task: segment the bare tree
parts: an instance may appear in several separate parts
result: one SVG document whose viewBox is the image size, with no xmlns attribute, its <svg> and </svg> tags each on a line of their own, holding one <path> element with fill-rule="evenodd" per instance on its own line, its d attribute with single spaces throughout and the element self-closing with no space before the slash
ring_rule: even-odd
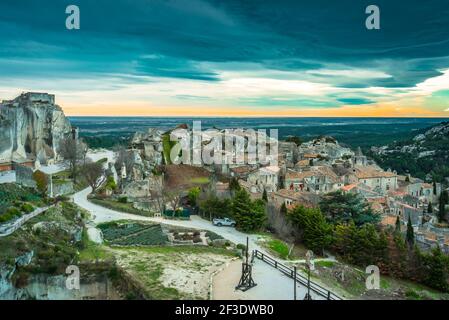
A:
<svg viewBox="0 0 449 320">
<path fill-rule="evenodd" d="M 166 210 L 167 204 L 173 209 L 173 217 L 176 212 L 181 205 L 184 193 L 182 189 L 168 187 L 165 183 L 164 179 L 162 177 L 157 184 L 156 182 L 149 191 L 152 200 L 154 200 L 161 214 L 164 214 L 165 210 Z"/>
<path fill-rule="evenodd" d="M 84 160 L 85 162 L 85 158 L 87 151 L 87 145 L 83 141 L 79 139 L 75 139 L 71 136 L 68 136 L 60 140 L 59 147 L 59 153 L 64 159 L 68 163 L 72 178 L 76 183 L 77 173 L 77 166 L 79 161 Z"/>
<path fill-rule="evenodd" d="M 184 193 L 183 190 L 174 188 L 170 188 L 169 190 L 166 190 L 166 194 L 165 196 L 167 200 L 168 203 L 170 203 L 173 210 L 173 217 L 174 217 L 176 212 L 181 205 Z"/>
<path fill-rule="evenodd" d="M 114 147 L 115 157 L 115 166 L 118 173 L 121 169 L 123 164 L 125 164 L 126 170 L 127 172 L 131 172 L 132 169 L 134 164 L 134 157 L 133 152 L 122 145 L 118 145 Z"/>
<path fill-rule="evenodd" d="M 91 187 L 92 188 L 92 192 L 94 192 L 101 186 L 105 179 L 104 174 L 104 168 L 102 164 L 97 162 L 88 162 L 83 165 L 81 172 L 82 176 Z"/>
</svg>

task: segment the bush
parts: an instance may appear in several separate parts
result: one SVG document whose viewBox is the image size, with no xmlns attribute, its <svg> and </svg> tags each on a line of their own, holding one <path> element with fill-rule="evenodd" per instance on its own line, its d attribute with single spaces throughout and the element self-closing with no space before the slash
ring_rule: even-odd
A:
<svg viewBox="0 0 449 320">
<path fill-rule="evenodd" d="M 55 202 L 62 202 L 69 201 L 70 199 L 70 197 L 62 195 L 58 195 L 60 196 L 57 196 L 55 200 L 57 201 Z"/>
<path fill-rule="evenodd" d="M 237 244 L 236 248 L 243 251 L 243 252 L 246 251 L 246 245 L 242 244 Z"/>
<path fill-rule="evenodd" d="M 33 180 L 36 182 L 36 186 L 38 190 L 41 194 L 45 194 L 47 190 L 48 182 L 47 175 L 41 171 L 38 170 L 34 172 L 32 176 Z"/>
<path fill-rule="evenodd" d="M 196 236 L 193 238 L 193 242 L 196 243 L 201 243 L 202 241 L 202 240 L 200 236 Z"/>
<path fill-rule="evenodd" d="M 17 208 L 13 207 L 9 207 L 3 215 L 0 215 L 0 223 L 7 222 L 14 219 L 14 218 L 19 217 L 21 216 L 21 212 Z"/>
<path fill-rule="evenodd" d="M 117 185 L 114 180 L 114 177 L 112 176 L 108 176 L 107 181 L 105 187 L 107 189 L 114 191 L 117 189 Z"/>
<path fill-rule="evenodd" d="M 21 205 L 21 208 L 22 212 L 26 213 L 30 213 L 34 211 L 34 207 L 30 204 L 29 203 L 25 203 Z"/>
<path fill-rule="evenodd" d="M 118 202 L 123 203 L 127 203 L 128 202 L 128 198 L 126 197 L 119 197 L 118 200 Z"/>
</svg>

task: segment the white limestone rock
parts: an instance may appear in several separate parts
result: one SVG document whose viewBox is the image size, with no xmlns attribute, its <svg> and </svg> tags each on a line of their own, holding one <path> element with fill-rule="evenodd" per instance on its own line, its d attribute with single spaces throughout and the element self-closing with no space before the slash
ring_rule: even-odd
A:
<svg viewBox="0 0 449 320">
<path fill-rule="evenodd" d="M 0 162 L 10 161 L 12 159 L 27 159 L 31 157 L 37 159 L 42 163 L 46 163 L 48 159 L 56 159 L 59 142 L 63 137 L 71 133 L 71 127 L 70 123 L 59 106 L 55 104 L 55 96 L 45 93 L 25 93 L 12 100 L 3 101 L 0 105 Z"/>
</svg>

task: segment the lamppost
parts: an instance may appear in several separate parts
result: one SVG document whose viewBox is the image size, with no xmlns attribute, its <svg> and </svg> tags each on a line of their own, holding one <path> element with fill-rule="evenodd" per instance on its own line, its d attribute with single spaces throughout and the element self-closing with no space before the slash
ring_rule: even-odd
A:
<svg viewBox="0 0 449 320">
<path fill-rule="evenodd" d="M 308 274 L 307 283 L 307 292 L 304 298 L 304 300 L 312 300 L 312 298 L 310 292 L 310 273 L 312 269 L 313 271 L 313 252 L 310 250 L 308 250 L 306 254 L 306 258 L 307 276 Z"/>
<path fill-rule="evenodd" d="M 298 267 L 294 266 L 294 300 L 297 300 L 297 282 L 296 284 L 297 280 L 297 268 Z"/>
</svg>

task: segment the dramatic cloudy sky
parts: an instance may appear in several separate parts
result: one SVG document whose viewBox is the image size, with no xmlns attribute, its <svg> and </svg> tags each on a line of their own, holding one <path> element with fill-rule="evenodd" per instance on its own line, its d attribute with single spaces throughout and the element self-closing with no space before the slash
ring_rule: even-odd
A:
<svg viewBox="0 0 449 320">
<path fill-rule="evenodd" d="M 69 115 L 148 115 L 341 116 L 449 116 L 449 0 L 408 1 L 396 0 L 297 0 L 293 1 L 231 0 L 69 0 L 0 0 L 0 98 L 9 99 L 24 91 L 42 91 L 56 94 L 58 102 Z M 378 5 L 381 11 L 381 30 L 366 30 L 365 25 L 365 8 L 372 3 Z M 65 29 L 65 7 L 71 4 L 79 5 L 81 15 L 81 30 Z"/>
</svg>

